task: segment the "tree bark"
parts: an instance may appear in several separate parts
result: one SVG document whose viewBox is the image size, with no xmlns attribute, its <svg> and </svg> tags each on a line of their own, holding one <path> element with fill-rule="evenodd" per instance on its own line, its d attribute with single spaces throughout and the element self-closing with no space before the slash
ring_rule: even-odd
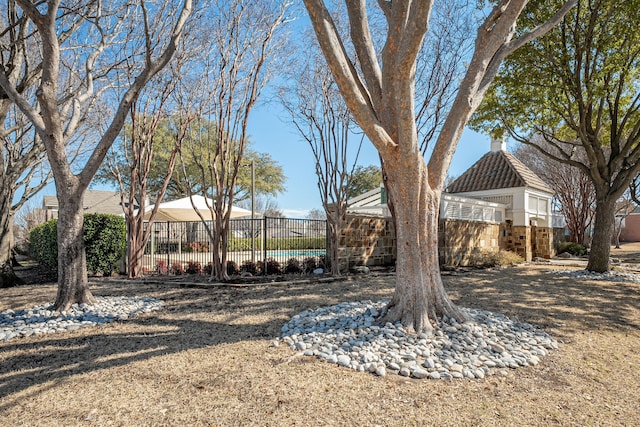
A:
<svg viewBox="0 0 640 427">
<path fill-rule="evenodd" d="M 617 198 L 607 195 L 605 196 L 598 196 L 596 206 L 594 230 L 587 267 L 587 270 L 602 273 L 610 270 L 610 263 L 611 241 L 614 230 L 615 208 Z"/>
<path fill-rule="evenodd" d="M 6 185 L 0 191 L 0 288 L 5 288 L 17 286 L 24 284 L 24 281 L 15 275 L 13 268 L 12 250 L 14 246 L 13 228 L 14 224 L 12 206 L 12 202 L 14 194 L 10 185 Z"/>
<path fill-rule="evenodd" d="M 128 268 L 128 278 L 133 279 L 141 276 L 143 272 L 144 260 L 144 251 L 145 245 L 140 243 L 143 239 L 143 227 L 142 222 L 137 219 L 132 212 L 132 208 L 129 215 L 127 215 L 127 225 L 128 233 L 127 246 Z M 150 222 L 147 227 L 152 227 L 154 223 Z M 144 212 L 144 207 L 140 207 L 140 211 Z"/>
<path fill-rule="evenodd" d="M 395 219 L 397 246 L 396 286 L 394 295 L 379 323 L 392 322 L 400 322 L 411 331 L 431 333 L 434 325 L 439 324 L 443 316 L 455 319 L 460 322 L 468 321 L 468 317 L 451 302 L 445 290 L 441 279 L 438 255 L 438 225 L 440 198 L 440 192 L 429 189 L 425 163 L 420 155 L 395 161 L 385 160 L 389 177 L 387 183 L 395 204 Z"/>
<path fill-rule="evenodd" d="M 76 192 L 66 190 L 57 184 L 57 191 L 59 203 L 59 213 L 57 227 L 58 251 L 58 289 L 53 309 L 60 311 L 66 311 L 75 303 L 94 304 L 96 300 L 90 291 L 88 286 L 85 251 L 83 236 L 83 202 L 84 190 Z"/>
<path fill-rule="evenodd" d="M 2 209 L 0 212 L 0 288 L 6 288 L 18 286 L 24 284 L 24 281 L 16 275 L 13 269 L 12 257 L 13 241 L 13 215 L 10 210 Z"/>
<path fill-rule="evenodd" d="M 328 232 L 330 233 L 329 258 L 329 263 L 331 275 L 337 277 L 341 276 L 339 253 L 341 231 L 344 225 L 344 221 L 346 214 L 346 204 L 342 199 L 334 205 L 334 210 L 329 212 L 325 209 L 327 213 Z"/>
</svg>

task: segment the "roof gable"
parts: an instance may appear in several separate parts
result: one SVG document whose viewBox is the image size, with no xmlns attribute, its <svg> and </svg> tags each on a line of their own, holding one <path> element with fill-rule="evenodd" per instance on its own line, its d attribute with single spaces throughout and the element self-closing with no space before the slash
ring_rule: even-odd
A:
<svg viewBox="0 0 640 427">
<path fill-rule="evenodd" d="M 486 154 L 452 183 L 448 187 L 448 192 L 453 193 L 462 193 L 506 188 L 525 187 L 536 189 L 553 194 L 553 190 L 547 185 L 534 173 L 514 156 L 506 151 L 493 151 Z"/>
</svg>

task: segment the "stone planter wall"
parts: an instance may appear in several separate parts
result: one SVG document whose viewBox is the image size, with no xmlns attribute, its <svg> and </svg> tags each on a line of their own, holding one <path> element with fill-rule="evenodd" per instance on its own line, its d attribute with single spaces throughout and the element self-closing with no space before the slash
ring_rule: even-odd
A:
<svg viewBox="0 0 640 427">
<path fill-rule="evenodd" d="M 347 215 L 344 226 L 341 232 L 339 247 L 339 256 L 341 268 L 350 268 L 354 266 L 371 266 L 394 265 L 396 257 L 396 245 L 395 232 L 390 218 L 371 216 L 372 217 Z"/>
<path fill-rule="evenodd" d="M 473 257 L 479 253 L 490 251 L 499 251 L 499 247 L 501 228 L 500 224 L 483 222 L 474 222 L 461 220 L 441 219 L 439 223 L 438 242 L 440 264 L 448 266 L 459 266 L 470 265 Z"/>
<path fill-rule="evenodd" d="M 447 219 L 441 219 L 439 223 L 438 242 L 440 265 L 459 266 L 469 265 L 473 256 L 485 251 L 511 250 L 530 262 L 534 257 L 549 258 L 555 256 L 555 243 L 561 233 L 560 229 L 540 227 L 512 226 L 510 220 L 503 224 Z M 395 264 L 396 254 L 396 240 L 391 218 L 348 215 L 341 233 L 339 255 L 341 268 L 351 268 L 355 266 L 386 266 Z"/>
</svg>

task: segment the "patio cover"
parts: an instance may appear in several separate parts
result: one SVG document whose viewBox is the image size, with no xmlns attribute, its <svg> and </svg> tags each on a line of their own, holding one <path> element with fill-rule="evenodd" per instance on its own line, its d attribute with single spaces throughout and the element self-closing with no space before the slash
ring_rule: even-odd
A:
<svg viewBox="0 0 640 427">
<path fill-rule="evenodd" d="M 169 221 L 182 222 L 199 221 L 201 220 L 194 208 L 189 197 L 162 203 L 160 205 L 154 221 Z M 206 221 L 211 221 L 213 218 L 208 206 L 212 206 L 213 200 L 209 198 L 205 200 L 204 196 L 194 195 L 192 197 L 195 205 Z M 247 217 L 251 217 L 251 211 L 236 206 L 232 206 L 231 211 L 231 218 Z M 144 218 L 148 219 L 153 208 L 153 204 L 145 209 L 145 214 Z"/>
</svg>

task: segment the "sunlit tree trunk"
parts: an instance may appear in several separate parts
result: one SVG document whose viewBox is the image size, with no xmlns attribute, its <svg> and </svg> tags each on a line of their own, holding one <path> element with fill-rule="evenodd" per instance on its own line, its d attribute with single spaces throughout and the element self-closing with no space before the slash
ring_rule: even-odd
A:
<svg viewBox="0 0 640 427">
<path fill-rule="evenodd" d="M 387 165 L 389 189 L 394 196 L 396 237 L 397 247 L 396 279 L 397 283 L 394 295 L 386 313 L 380 322 L 399 321 L 404 325 L 416 331 L 430 332 L 433 324 L 437 323 L 444 316 L 463 322 L 469 319 L 449 300 L 441 279 L 437 246 L 438 226 L 438 216 L 441 192 L 432 190 L 428 183 L 425 164 L 421 157 L 411 159 L 387 160 Z"/>
<path fill-rule="evenodd" d="M 84 192 L 61 191 L 58 187 L 59 197 L 67 197 L 66 202 L 59 205 L 57 228 L 58 250 L 58 289 L 54 306 L 54 310 L 66 311 L 75 303 L 84 303 L 91 304 L 96 301 L 88 286 L 85 251 L 85 247 L 83 239 L 83 218 L 84 214 L 83 203 Z"/>
<path fill-rule="evenodd" d="M 607 272 L 610 268 L 611 242 L 614 234 L 615 206 L 617 199 L 607 195 L 603 196 L 597 193 L 597 199 L 594 226 L 594 230 L 587 270 L 597 272 Z M 604 193 L 608 192 L 605 188 Z"/>
</svg>

